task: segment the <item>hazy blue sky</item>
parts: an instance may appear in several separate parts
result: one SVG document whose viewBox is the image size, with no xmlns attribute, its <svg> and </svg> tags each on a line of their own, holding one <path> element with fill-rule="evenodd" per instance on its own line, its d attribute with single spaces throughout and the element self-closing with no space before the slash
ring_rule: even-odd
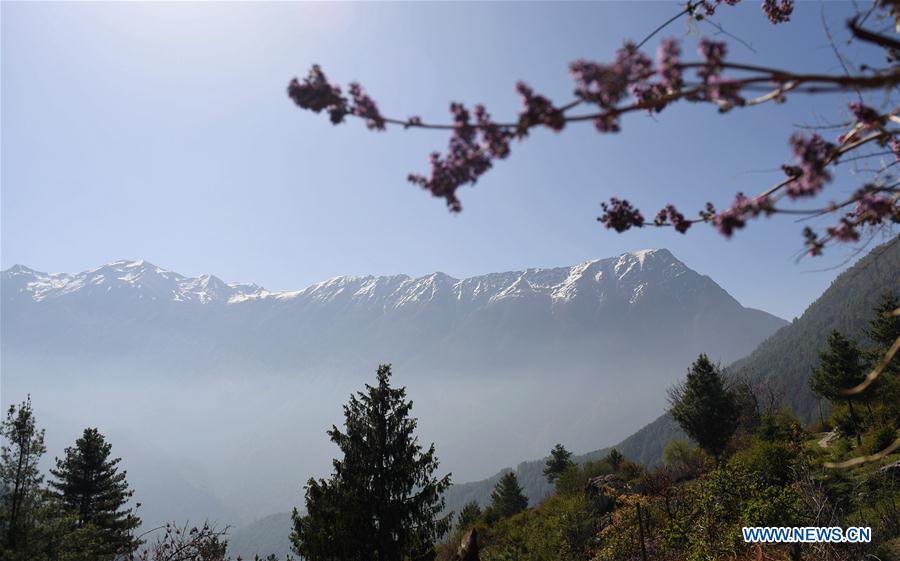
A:
<svg viewBox="0 0 900 561">
<path fill-rule="evenodd" d="M 601 200 L 622 193 L 651 212 L 669 200 L 692 212 L 708 199 L 727 205 L 735 191 L 757 192 L 778 178 L 777 167 L 790 159 L 786 141 L 793 123 L 840 117 L 842 104 L 833 99 L 791 99 L 787 105 L 734 112 L 722 118 L 709 106 L 677 106 L 654 118 L 638 114 L 624 120 L 624 133 L 601 137 L 588 124 L 557 135 L 540 130 L 473 188 L 461 191 L 465 212 L 457 216 L 404 180 L 409 171 L 427 171 L 427 153 L 446 144 L 445 134 L 425 131 L 370 133 L 359 121 L 333 128 L 326 118 L 297 110 L 284 94 L 288 81 L 317 61 L 335 82 L 361 81 L 387 114 L 444 119 L 448 101 L 484 102 L 497 117 L 510 117 L 519 107 L 513 84 L 520 78 L 562 102 L 572 95 L 566 63 L 578 57 L 607 59 L 625 38 L 639 38 L 680 9 L 676 2 L 643 3 L 215 4 L 2 3 L 2 268 L 21 263 L 45 271 L 79 271 L 121 258 L 142 258 L 186 274 L 214 273 L 228 281 L 252 281 L 272 289 L 294 289 L 337 274 L 425 273 L 438 270 L 457 276 L 536 266 L 556 266 L 648 247 L 667 247 L 691 267 L 714 278 L 743 303 L 790 318 L 801 313 L 837 274 L 809 272 L 841 262 L 848 250 L 796 265 L 793 258 L 802 244 L 799 226 L 789 217 L 774 219 L 727 241 L 703 226 L 685 237 L 663 229 L 616 236 L 595 222 Z M 733 58 L 753 63 L 839 71 L 822 27 L 822 12 L 840 36 L 849 4 L 801 2 L 790 26 L 772 27 L 761 14 L 757 3 L 746 2 L 735 8 L 722 7 L 716 21 L 754 45 L 756 53 L 734 44 Z M 663 35 L 686 35 L 692 54 L 697 35 L 717 32 L 706 24 L 689 28 L 682 20 Z"/>
</svg>

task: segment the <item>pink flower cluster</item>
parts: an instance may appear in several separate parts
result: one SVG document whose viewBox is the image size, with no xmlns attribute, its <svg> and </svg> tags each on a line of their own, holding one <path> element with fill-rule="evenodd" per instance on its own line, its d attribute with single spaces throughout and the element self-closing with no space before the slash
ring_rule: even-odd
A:
<svg viewBox="0 0 900 561">
<path fill-rule="evenodd" d="M 786 193 L 792 198 L 809 197 L 818 194 L 826 183 L 830 181 L 832 177 L 826 167 L 835 155 L 836 146 L 825 140 L 817 134 L 813 134 L 808 138 L 801 133 L 796 133 L 791 136 L 789 141 L 797 161 L 797 166 L 781 166 L 790 179 L 786 186 Z"/>
<path fill-rule="evenodd" d="M 864 186 L 855 192 L 849 201 L 855 201 L 853 208 L 842 216 L 836 225 L 826 227 L 827 238 L 821 238 L 809 227 L 805 228 L 803 232 L 808 253 L 812 255 L 820 255 L 826 242 L 830 239 L 848 243 L 856 242 L 860 239 L 862 229 L 868 227 L 876 227 L 887 222 L 895 224 L 900 223 L 900 205 L 898 205 L 897 196 L 894 190 L 869 184 Z"/>
<path fill-rule="evenodd" d="M 346 99 L 342 95 L 340 87 L 330 84 L 319 66 L 313 65 L 306 78 L 301 82 L 295 77 L 288 85 L 288 95 L 298 107 L 318 113 L 324 110 L 328 112 L 332 123 L 337 124 L 341 123 L 349 112 Z"/>
<path fill-rule="evenodd" d="M 727 48 L 725 42 L 712 41 L 705 39 L 701 39 L 698 50 L 706 63 L 698 69 L 698 75 L 706 87 L 703 93 L 705 99 L 718 105 L 720 112 L 726 112 L 736 106 L 743 106 L 746 102 L 740 94 L 740 88 L 734 81 L 726 79 L 721 76 L 723 62 L 727 52 Z"/>
<path fill-rule="evenodd" d="M 565 125 L 565 117 L 562 111 L 558 108 L 545 96 L 535 94 L 533 90 L 526 84 L 520 81 L 516 85 L 516 91 L 520 94 L 524 108 L 519 114 L 517 132 L 520 137 L 526 136 L 530 128 L 539 125 L 543 125 L 557 132 L 561 131 Z"/>
<path fill-rule="evenodd" d="M 626 200 L 621 200 L 613 196 L 608 203 L 600 203 L 604 213 L 597 220 L 604 224 L 606 228 L 614 229 L 617 232 L 623 232 L 633 227 L 642 227 L 644 224 L 644 219 L 639 210 L 635 208 Z"/>
<path fill-rule="evenodd" d="M 775 24 L 788 22 L 793 12 L 794 3 L 793 0 L 764 0 L 762 6 L 763 11 L 769 19 L 771 23 Z"/>
<path fill-rule="evenodd" d="M 720 4 L 725 3 L 726 5 L 733 6 L 739 3 L 741 0 L 700 0 L 696 5 L 704 10 L 706 16 L 714 16 L 716 9 Z"/>
<path fill-rule="evenodd" d="M 851 214 L 855 218 L 857 223 L 873 226 L 879 224 L 887 218 L 894 222 L 900 222 L 900 208 L 892 197 L 878 193 L 878 189 L 872 186 L 867 186 L 856 193 L 854 197 L 856 200 L 856 204 Z"/>
<path fill-rule="evenodd" d="M 647 79 L 653 75 L 653 65 L 650 59 L 636 48 L 633 43 L 627 42 L 621 49 L 617 50 L 614 60 L 607 64 L 583 60 L 574 61 L 570 66 L 570 70 L 576 83 L 575 94 L 580 100 L 598 106 L 602 111 L 594 121 L 595 126 L 599 132 L 618 132 L 620 128 L 616 109 L 619 103 L 631 93 L 646 94 L 649 90 Z"/>
<path fill-rule="evenodd" d="M 848 106 L 856 121 L 864 130 L 872 130 L 880 127 L 882 119 L 878 112 L 874 109 L 859 102 L 851 102 Z"/>
<path fill-rule="evenodd" d="M 713 216 L 711 220 L 720 233 L 726 237 L 731 237 L 736 230 L 744 227 L 748 218 L 755 218 L 762 214 L 769 215 L 775 211 L 771 199 L 766 195 L 749 198 L 742 193 L 738 192 L 732 205 L 726 210 Z"/>
<path fill-rule="evenodd" d="M 348 113 L 364 119 L 370 129 L 384 130 L 385 122 L 374 101 L 366 94 L 358 83 L 349 84 L 350 101 L 342 95 L 342 91 L 339 86 L 330 84 L 319 66 L 314 64 L 302 82 L 295 78 L 288 85 L 288 95 L 298 107 L 318 113 L 324 110 L 329 113 L 330 119 L 333 124 L 341 124 Z"/>
<path fill-rule="evenodd" d="M 677 91 L 681 89 L 684 83 L 680 65 L 681 51 L 680 43 L 677 40 L 670 38 L 662 40 L 657 50 L 657 69 L 661 85 L 665 87 L 667 91 Z"/>
<path fill-rule="evenodd" d="M 354 82 L 349 84 L 349 90 L 352 100 L 351 112 L 355 115 L 365 120 L 368 128 L 376 130 L 385 130 L 385 121 L 378 109 L 376 103 L 366 94 L 358 83 Z"/>
<path fill-rule="evenodd" d="M 687 220 L 683 214 L 678 211 L 673 205 L 669 204 L 659 211 L 653 223 L 658 226 L 669 225 L 673 226 L 678 233 L 686 233 L 692 224 L 691 220 Z"/>
<path fill-rule="evenodd" d="M 476 134 L 476 127 L 472 125 L 470 113 L 462 104 L 452 103 L 450 108 L 454 124 L 453 133 L 450 139 L 446 156 L 436 153 L 431 153 L 431 175 L 427 177 L 417 174 L 409 174 L 408 180 L 428 191 L 434 196 L 444 198 L 451 211 L 459 212 L 462 207 L 455 191 L 462 185 L 476 183 L 479 177 L 492 167 L 492 153 L 508 155 L 508 139 L 504 140 L 488 132 L 490 139 L 487 147 L 483 147 L 478 141 Z M 477 110 L 483 121 L 488 121 L 489 117 L 482 107 Z"/>
<path fill-rule="evenodd" d="M 493 158 L 504 158 L 508 156 L 510 152 L 510 141 L 514 135 L 511 131 L 498 125 L 492 120 L 490 115 L 483 106 L 479 104 L 475 107 L 474 112 L 479 131 L 480 131 L 482 144 L 484 147 Z"/>
</svg>

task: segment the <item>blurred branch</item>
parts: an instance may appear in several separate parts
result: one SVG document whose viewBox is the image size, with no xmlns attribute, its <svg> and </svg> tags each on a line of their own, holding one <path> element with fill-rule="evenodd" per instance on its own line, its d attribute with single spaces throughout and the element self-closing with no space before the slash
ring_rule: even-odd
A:
<svg viewBox="0 0 900 561">
<path fill-rule="evenodd" d="M 900 448 L 900 437 L 889 446 L 878 453 L 866 456 L 860 456 L 841 462 L 825 462 L 824 465 L 826 468 L 837 469 L 842 469 L 866 463 L 870 463 L 878 461 L 889 455 L 896 450 Z"/>
<path fill-rule="evenodd" d="M 864 381 L 855 387 L 847 389 L 841 391 L 842 394 L 849 396 L 858 394 L 862 392 L 867 388 L 878 378 L 900 349 L 900 337 L 898 337 L 879 363 L 866 377 Z M 889 315 L 895 317 L 900 316 L 900 307 Z"/>
</svg>

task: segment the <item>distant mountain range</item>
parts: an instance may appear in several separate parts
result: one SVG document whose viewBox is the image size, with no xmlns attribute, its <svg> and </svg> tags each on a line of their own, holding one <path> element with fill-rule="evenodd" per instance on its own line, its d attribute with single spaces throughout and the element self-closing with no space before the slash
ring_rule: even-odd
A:
<svg viewBox="0 0 900 561">
<path fill-rule="evenodd" d="M 10 327 L 3 340 L 3 349 L 17 353 L 36 348 L 51 349 L 55 355 L 96 352 L 145 355 L 150 351 L 169 365 L 205 364 L 213 350 L 219 358 L 265 369 L 295 372 L 338 362 L 348 367 L 371 367 L 371 361 L 352 359 L 375 355 L 433 370 L 436 356 L 457 366 L 531 364 L 536 360 L 548 369 L 558 365 L 552 348 L 579 347 L 581 353 L 598 356 L 598 350 L 617 351 L 635 343 L 635 334 L 662 346 L 656 353 L 710 347 L 719 357 L 733 360 L 784 322 L 768 313 L 744 308 L 708 277 L 695 273 L 665 250 L 647 250 L 568 267 L 499 273 L 459 280 L 439 272 L 416 279 L 403 275 L 380 277 L 338 277 L 293 292 L 271 292 L 253 284 L 226 283 L 212 275 L 189 278 L 143 261 L 120 261 L 77 274 L 39 272 L 18 265 L 2 272 L 3 323 Z M 164 347 L 165 358 L 154 353 Z M 580 369 L 595 367 L 585 362 Z"/>
<path fill-rule="evenodd" d="M 272 512 L 284 511 L 301 502 L 301 485 L 309 476 L 327 474 L 334 451 L 323 431 L 342 421 L 340 407 L 351 393 L 372 380 L 378 363 L 394 363 L 395 383 L 408 386 L 423 441 L 435 441 L 442 466 L 463 482 L 525 457 L 538 457 L 558 440 L 581 451 L 617 441 L 654 418 L 665 406 L 665 391 L 701 351 L 727 363 L 746 355 L 787 322 L 765 312 L 744 307 L 711 279 L 692 270 L 665 249 L 634 252 L 560 268 L 530 269 L 457 279 L 438 272 L 427 276 L 337 277 L 297 291 L 273 292 L 252 284 L 227 283 L 214 276 L 187 277 L 144 261 L 119 261 L 79 273 L 43 273 L 18 265 L 0 273 L 0 341 L 5 405 L 30 393 L 47 426 L 51 456 L 72 440 L 79 426 L 100 426 L 124 457 L 148 524 L 165 518 L 210 517 L 240 524 Z M 188 479 L 177 497 L 168 497 L 158 484 L 163 475 Z M 141 497 L 141 488 L 153 489 L 154 497 Z M 217 513 L 205 511 L 213 504 L 223 505 Z"/>
</svg>

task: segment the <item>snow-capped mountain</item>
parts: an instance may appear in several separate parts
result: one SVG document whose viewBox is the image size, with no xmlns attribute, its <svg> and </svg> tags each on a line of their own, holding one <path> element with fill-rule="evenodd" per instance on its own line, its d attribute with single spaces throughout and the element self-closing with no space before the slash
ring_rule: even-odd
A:
<svg viewBox="0 0 900 561">
<path fill-rule="evenodd" d="M 174 366 L 210 359 L 197 351 L 218 349 L 215 359 L 250 364 L 261 359 L 272 367 L 296 371 L 315 366 L 326 355 L 329 363 L 354 368 L 364 366 L 350 357 L 375 353 L 383 359 L 402 363 L 413 360 L 433 371 L 432 354 L 445 355 L 450 343 L 465 365 L 475 360 L 514 364 L 534 352 L 547 359 L 554 351 L 532 345 L 531 338 L 559 348 L 587 343 L 598 349 L 638 340 L 656 343 L 662 351 L 673 348 L 707 349 L 724 360 L 736 360 L 783 323 L 776 317 L 743 307 L 712 280 L 689 269 L 666 249 L 641 251 L 566 267 L 496 273 L 459 280 L 439 272 L 414 279 L 406 275 L 336 277 L 296 291 L 272 292 L 253 284 L 226 283 L 214 276 L 186 277 L 144 261 L 119 261 L 76 274 L 38 272 L 19 265 L 2 272 L 4 351 L 51 346 L 54 353 L 114 350 L 115 355 L 131 352 L 176 360 Z M 529 347 L 515 350 L 517 338 Z"/>
<path fill-rule="evenodd" d="M 708 277 L 695 272 L 664 249 L 634 252 L 566 267 L 515 271 L 458 279 L 439 272 L 416 278 L 404 275 L 336 277 L 296 291 L 273 292 L 252 284 L 227 283 L 214 276 L 187 277 L 144 261 L 119 261 L 79 273 L 42 273 L 18 265 L 0 273 L 0 317 L 4 404 L 30 392 L 37 403 L 55 403 L 63 426 L 106 424 L 116 429 L 132 429 L 144 440 L 182 432 L 186 426 L 206 436 L 182 451 L 164 438 L 153 444 L 164 453 L 202 463 L 213 481 L 232 482 L 253 473 L 263 474 L 253 489 L 222 487 L 217 500 L 250 517 L 295 505 L 297 484 L 327 468 L 331 452 L 322 431 L 340 421 L 340 403 L 371 379 L 379 363 L 393 363 L 397 382 L 407 386 L 416 403 L 424 440 L 435 441 L 441 458 L 459 481 L 481 477 L 523 457 L 540 457 L 554 442 L 563 441 L 573 450 L 595 449 L 614 442 L 656 417 L 665 404 L 666 390 L 701 352 L 727 363 L 745 355 L 786 322 L 765 312 L 745 308 Z M 258 464 L 257 459 L 276 456 L 283 462 Z M 147 435 L 148 422 L 159 430 Z"/>
<path fill-rule="evenodd" d="M 161 268 L 143 260 L 134 261 L 122 260 L 76 274 L 38 272 L 19 264 L 2 272 L 3 290 L 7 295 L 13 292 L 20 296 L 27 295 L 36 302 L 71 297 L 120 298 L 124 295 L 132 298 L 179 302 L 194 302 L 205 304 L 262 295 L 266 292 L 254 284 L 226 283 L 212 274 L 191 278 Z"/>
<path fill-rule="evenodd" d="M 542 302 L 554 309 L 578 301 L 592 300 L 595 306 L 624 304 L 637 305 L 658 293 L 670 293 L 679 300 L 693 300 L 697 294 L 674 294 L 681 288 L 703 292 L 703 299 L 730 300 L 729 296 L 710 279 L 693 272 L 666 250 L 642 250 L 606 259 L 593 260 L 570 267 L 525 270 L 491 274 L 459 280 L 439 272 L 417 278 L 404 275 L 384 276 L 345 276 L 333 278 L 296 291 L 271 292 L 252 283 L 227 283 L 212 274 L 188 277 L 144 261 L 118 261 L 79 273 L 44 273 L 19 265 L 2 272 L 3 302 L 10 304 L 26 301 L 67 303 L 90 300 L 96 305 L 105 301 L 142 300 L 160 303 L 248 306 L 261 302 L 312 303 L 323 305 L 351 305 L 390 312 L 414 306 L 441 304 L 470 311 L 508 300 L 533 300 Z"/>
</svg>

